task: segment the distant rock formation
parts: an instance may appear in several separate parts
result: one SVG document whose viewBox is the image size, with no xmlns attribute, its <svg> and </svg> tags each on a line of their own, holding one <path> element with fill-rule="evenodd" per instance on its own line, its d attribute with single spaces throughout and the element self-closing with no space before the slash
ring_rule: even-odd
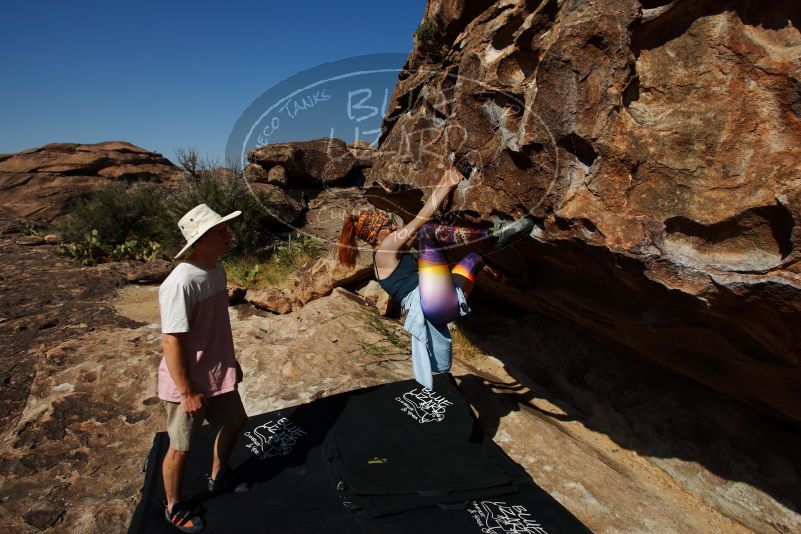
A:
<svg viewBox="0 0 801 534">
<path fill-rule="evenodd" d="M 330 188 L 320 192 L 308 202 L 308 210 L 305 217 L 304 231 L 321 239 L 332 245 L 338 241 L 344 218 L 348 214 L 355 214 L 363 210 L 375 209 L 369 201 L 363 189 L 356 187 L 347 188 Z"/>
<path fill-rule="evenodd" d="M 180 178 L 184 173 L 160 154 L 148 151 L 126 142 L 113 141 L 94 144 L 55 143 L 13 154 L 0 155 L 0 205 L 12 210 L 17 216 L 29 218 L 39 222 L 53 222 L 66 214 L 69 206 L 76 199 L 87 195 L 111 182 L 119 181 L 130 182 L 136 181 L 167 182 Z"/>
<path fill-rule="evenodd" d="M 337 242 L 344 215 L 373 208 L 365 191 L 362 187 L 377 151 L 371 144 L 362 141 L 349 145 L 337 138 L 316 140 L 265 145 L 249 151 L 247 164 L 244 171 L 254 190 L 263 190 L 267 188 L 283 191 L 283 195 L 272 195 L 276 198 L 288 195 L 298 200 L 303 206 L 291 205 L 299 211 L 291 212 L 286 205 L 275 211 L 277 217 L 304 233 L 318 238 L 332 246 Z M 298 219 L 301 213 L 305 214 L 302 219 Z"/>
<path fill-rule="evenodd" d="M 273 215 L 271 224 L 279 231 L 298 230 L 332 244 L 337 240 L 344 214 L 372 207 L 362 187 L 377 150 L 365 141 L 349 145 L 335 138 L 263 146 L 249 153 L 250 163 L 243 169 L 250 191 L 261 195 L 263 207 Z M 159 154 L 150 152 L 126 142 L 113 141 L 88 145 L 69 143 L 51 144 L 13 154 L 0 154 L 0 206 L 8 209 L 17 217 L 26 219 L 32 224 L 61 223 L 74 202 L 113 182 L 131 183 L 145 181 L 169 186 L 178 184 L 185 175 L 184 171 Z M 229 169 L 215 168 L 215 172 L 236 179 L 236 173 Z"/>
<path fill-rule="evenodd" d="M 344 180 L 358 167 L 358 161 L 349 150 L 345 142 L 339 139 L 332 138 L 307 141 L 265 145 L 250 151 L 247 158 L 251 163 L 250 167 L 257 165 L 265 169 L 278 165 L 282 167 L 290 177 L 294 177 L 313 184 L 326 185 L 335 184 Z"/>
<path fill-rule="evenodd" d="M 478 171 L 456 190 L 451 208 L 464 221 L 484 225 L 495 215 L 518 217 L 530 212 L 539 222 L 533 236 L 490 258 L 529 283 L 528 291 L 493 290 L 499 298 L 564 318 L 636 351 L 649 361 L 689 377 L 771 414 L 801 421 L 801 247 L 801 4 L 792 0 L 748 2 L 622 0 L 618 2 L 536 0 L 513 2 L 431 0 L 413 51 L 392 97 L 367 185 L 380 203 L 408 219 L 420 208 L 420 195 L 440 177 L 444 155 L 451 151 Z"/>
</svg>

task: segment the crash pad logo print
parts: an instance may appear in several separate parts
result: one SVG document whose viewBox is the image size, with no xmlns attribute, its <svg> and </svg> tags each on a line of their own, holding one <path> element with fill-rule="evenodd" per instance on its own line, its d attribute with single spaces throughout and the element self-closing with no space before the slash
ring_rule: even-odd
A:
<svg viewBox="0 0 801 534">
<path fill-rule="evenodd" d="M 284 456 L 290 453 L 300 437 L 308 435 L 303 429 L 293 424 L 286 418 L 282 418 L 275 421 L 269 421 L 243 434 L 251 441 L 245 446 L 260 459 L 264 459 L 277 456 Z"/>
<path fill-rule="evenodd" d="M 484 534 L 548 534 L 547 530 L 531 516 L 530 512 L 523 506 L 517 505 L 509 505 L 505 502 L 499 501 L 473 501 L 468 508 L 468 511 L 476 522 Z"/>
<path fill-rule="evenodd" d="M 416 388 L 408 391 L 395 399 L 402 404 L 401 410 L 420 423 L 437 422 L 444 420 L 447 407 L 452 405 L 453 403 L 442 396 L 436 395 L 432 390 L 425 388 Z"/>
</svg>

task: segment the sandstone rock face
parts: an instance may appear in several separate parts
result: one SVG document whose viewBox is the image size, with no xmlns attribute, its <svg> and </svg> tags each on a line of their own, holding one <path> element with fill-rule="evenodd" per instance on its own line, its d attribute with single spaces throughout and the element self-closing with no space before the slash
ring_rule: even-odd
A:
<svg viewBox="0 0 801 534">
<path fill-rule="evenodd" d="M 345 142 L 339 139 L 320 139 L 309 141 L 266 145 L 253 150 L 248 153 L 248 161 L 258 164 L 266 170 L 275 165 L 281 165 L 291 176 L 321 185 L 333 184 L 344 180 L 357 166 L 357 160 L 350 152 Z"/>
<path fill-rule="evenodd" d="M 338 242 L 345 215 L 356 214 L 363 210 L 375 209 L 362 188 L 352 187 L 347 188 L 328 188 L 323 190 L 308 202 L 308 210 L 305 215 L 305 220 L 302 230 L 306 233 L 319 238 L 333 246 Z"/>
<path fill-rule="evenodd" d="M 801 459 L 793 451 L 801 430 L 784 422 L 778 422 L 695 383 L 653 367 L 589 339 L 570 324 L 559 323 L 536 314 L 521 316 L 513 310 L 495 308 L 473 301 L 472 310 L 454 333 L 456 359 L 471 370 L 466 374 L 456 371 L 461 387 L 479 415 L 483 428 L 531 473 L 536 482 L 585 522 L 594 533 L 646 532 L 653 533 L 795 532 L 801 528 L 801 516 L 794 487 L 801 479 Z M 772 436 L 764 441 L 750 439 L 765 432 Z M 752 463 L 760 466 L 752 469 L 743 466 Z"/>
<path fill-rule="evenodd" d="M 385 317 L 391 311 L 391 296 L 380 286 L 376 280 L 369 280 L 367 284 L 357 290 L 357 293 L 366 299 L 371 305 L 376 307 L 378 313 Z"/>
<path fill-rule="evenodd" d="M 540 221 L 532 236 L 493 256 L 495 261 L 530 284 L 521 292 L 497 291 L 497 296 L 531 309 L 540 309 L 579 324 L 636 351 L 649 360 L 774 415 L 801 422 L 801 329 L 801 253 L 801 3 L 785 0 L 766 2 L 619 2 L 535 0 L 517 3 L 431 0 L 425 17 L 437 27 L 434 43 L 417 42 L 393 96 L 368 185 L 406 219 L 420 207 L 408 191 L 425 191 L 439 179 L 445 156 L 451 151 L 478 171 L 456 189 L 449 209 L 467 223 L 485 223 L 494 215 L 518 217 L 528 213 Z"/>
<path fill-rule="evenodd" d="M 799 462 L 786 454 L 797 445 L 797 433 L 771 425 L 759 416 L 684 380 L 630 364 L 565 327 L 532 315 L 521 318 L 476 306 L 469 330 L 476 345 L 469 360 L 456 359 L 453 372 L 483 427 L 539 484 L 595 532 L 794 532 L 801 527 L 798 505 Z M 134 314 L 145 326 L 86 329 L 59 341 L 48 340 L 36 354 L 37 372 L 20 417 L 0 436 L 0 488 L 11 497 L 0 510 L 0 526 L 7 532 L 28 532 L 53 526 L 56 532 L 124 532 L 139 498 L 145 460 L 154 432 L 164 428 L 163 410 L 155 396 L 160 351 L 156 286 L 127 286 L 144 297 L 127 299 L 150 303 L 150 312 Z M 288 315 L 259 315 L 245 305 L 230 309 L 236 352 L 245 373 L 240 389 L 247 412 L 253 415 L 353 389 L 410 377 L 408 338 L 398 322 L 380 319 L 340 289 Z M 587 373 L 587 360 L 606 362 Z M 743 438 L 755 435 L 765 438 L 755 443 Z M 671 399 L 670 391 L 681 391 L 679 399 Z M 743 465 L 759 465 L 757 470 L 743 470 Z"/>
<path fill-rule="evenodd" d="M 56 256 L 56 245 L 49 244 L 33 247 L 15 244 L 20 236 L 18 219 L 0 206 L 0 336 L 4 340 L 0 346 L 0 381 L 3 385 L 0 395 L 0 432 L 21 416 L 37 367 L 37 348 L 71 334 L 78 335 L 86 329 L 112 325 L 120 327 L 129 325 L 132 321 L 121 321 L 108 306 L 96 304 L 102 295 L 110 293 L 115 287 L 125 283 L 122 275 L 103 273 L 83 267 L 80 263 Z"/>
<path fill-rule="evenodd" d="M 21 237 L 16 240 L 16 245 L 29 246 L 37 246 L 45 244 L 46 242 L 43 236 L 33 235 L 27 235 Z"/>
<path fill-rule="evenodd" d="M 150 284 L 157 283 L 159 284 L 165 280 L 175 265 L 171 262 L 163 259 L 156 259 L 152 261 L 143 263 L 139 262 L 130 262 L 131 268 L 125 275 L 125 280 L 131 283 Z"/>
<path fill-rule="evenodd" d="M 276 224 L 293 224 L 300 216 L 303 212 L 305 208 L 304 204 L 289 194 L 281 188 L 274 185 L 259 183 L 252 183 L 249 186 L 253 192 L 257 193 L 265 209 L 275 221 Z"/>
<path fill-rule="evenodd" d="M 268 172 L 266 182 L 269 184 L 275 185 L 280 187 L 284 187 L 288 185 L 288 179 L 286 171 L 283 166 L 277 165 L 271 168 Z"/>
<path fill-rule="evenodd" d="M 338 259 L 332 251 L 312 260 L 290 276 L 293 284 L 292 296 L 293 300 L 298 301 L 300 305 L 304 305 L 313 300 L 329 294 L 337 287 L 343 286 L 365 280 L 372 276 L 373 268 L 372 255 L 363 250 L 357 258 L 356 264 L 352 267 L 339 263 Z"/>
<path fill-rule="evenodd" d="M 293 306 L 292 299 L 288 291 L 278 288 L 269 288 L 265 289 L 255 289 L 248 290 L 244 297 L 245 301 L 259 308 L 279 314 L 289 313 Z"/>
<path fill-rule="evenodd" d="M 347 145 L 348 150 L 356 159 L 358 167 L 367 168 L 372 166 L 373 160 L 378 150 L 369 142 L 363 140 L 359 140 Z"/>
<path fill-rule="evenodd" d="M 359 142 L 348 145 L 339 139 L 319 139 L 311 141 L 285 143 L 263 146 L 253 150 L 248 155 L 249 162 L 245 168 L 245 174 L 254 190 L 270 189 L 280 191 L 274 195 L 276 199 L 290 198 L 300 203 L 298 214 L 289 213 L 283 222 L 304 233 L 316 237 L 333 245 L 338 239 L 344 214 L 374 207 L 362 187 L 377 151 L 373 146 L 365 142 Z M 301 212 L 306 212 L 303 220 L 298 217 Z M 277 209 L 279 215 L 285 210 Z"/>
<path fill-rule="evenodd" d="M 249 181 L 256 182 L 266 183 L 268 173 L 264 168 L 257 164 L 249 163 L 243 169 L 245 176 Z"/>
<path fill-rule="evenodd" d="M 104 142 L 88 145 L 68 143 L 51 144 L 6 156 L 0 160 L 0 203 L 14 212 L 17 216 L 29 217 L 39 222 L 52 222 L 66 213 L 66 209 L 71 201 L 87 194 L 113 181 L 144 181 L 163 182 L 179 179 L 183 172 L 158 153 L 150 152 L 125 142 Z"/>
</svg>

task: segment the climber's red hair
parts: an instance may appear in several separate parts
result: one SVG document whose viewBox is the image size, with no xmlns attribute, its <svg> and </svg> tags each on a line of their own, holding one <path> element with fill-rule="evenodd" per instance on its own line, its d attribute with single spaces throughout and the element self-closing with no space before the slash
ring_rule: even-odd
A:
<svg viewBox="0 0 801 534">
<path fill-rule="evenodd" d="M 356 234 L 355 229 L 356 217 L 352 215 L 346 215 L 344 219 L 339 241 L 337 245 L 338 257 L 340 262 L 346 265 L 351 266 L 355 265 L 358 252 L 356 244 Z"/>
<path fill-rule="evenodd" d="M 349 266 L 355 265 L 356 259 L 358 252 L 356 245 L 356 238 L 366 241 L 370 246 L 376 246 L 378 242 L 378 237 L 382 230 L 392 226 L 390 217 L 386 213 L 375 210 L 366 210 L 361 212 L 358 216 L 349 215 L 345 217 L 338 245 L 338 253 L 340 261 Z"/>
</svg>

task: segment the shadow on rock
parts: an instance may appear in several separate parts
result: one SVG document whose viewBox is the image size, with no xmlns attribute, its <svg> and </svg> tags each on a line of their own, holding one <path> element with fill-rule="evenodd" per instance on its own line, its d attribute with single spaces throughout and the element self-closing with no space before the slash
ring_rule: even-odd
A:
<svg viewBox="0 0 801 534">
<path fill-rule="evenodd" d="M 604 434 L 622 447 L 648 458 L 684 486 L 693 490 L 696 467 L 688 467 L 682 462 L 695 462 L 724 480 L 712 486 L 729 481 L 743 482 L 761 490 L 797 514 L 801 509 L 801 497 L 797 490 L 801 483 L 801 458 L 798 454 L 801 430 L 786 421 L 776 420 L 683 378 L 644 364 L 636 356 L 592 338 L 576 327 L 557 323 L 536 314 L 520 316 L 492 308 L 490 302 L 480 302 L 473 306 L 474 313 L 464 318 L 461 330 L 477 348 L 499 360 L 515 382 L 503 383 L 489 377 L 470 374 L 459 377 L 461 388 L 478 412 L 481 425 L 490 436 L 494 436 L 503 417 L 513 411 L 529 410 L 552 421 L 577 421 L 590 430 Z M 543 399 L 559 409 L 552 413 L 533 404 L 533 399 Z"/>
</svg>

